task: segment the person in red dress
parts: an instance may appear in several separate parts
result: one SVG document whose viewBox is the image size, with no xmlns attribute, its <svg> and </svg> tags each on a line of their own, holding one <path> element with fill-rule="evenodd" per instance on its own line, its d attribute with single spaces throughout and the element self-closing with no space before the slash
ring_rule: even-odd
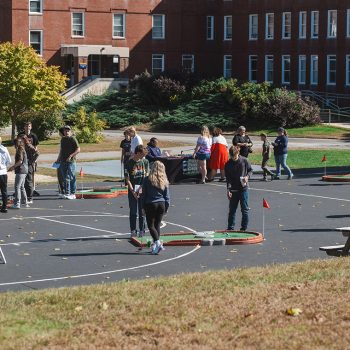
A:
<svg viewBox="0 0 350 350">
<path fill-rule="evenodd" d="M 228 146 L 227 142 L 225 138 L 222 134 L 222 129 L 215 127 L 213 130 L 213 136 L 211 150 L 211 156 L 209 161 L 208 166 L 211 170 L 208 177 L 209 181 L 213 181 L 218 169 L 220 172 L 220 177 L 219 181 L 221 182 L 225 181 L 225 172 L 224 168 L 226 163 L 228 160 Z"/>
</svg>

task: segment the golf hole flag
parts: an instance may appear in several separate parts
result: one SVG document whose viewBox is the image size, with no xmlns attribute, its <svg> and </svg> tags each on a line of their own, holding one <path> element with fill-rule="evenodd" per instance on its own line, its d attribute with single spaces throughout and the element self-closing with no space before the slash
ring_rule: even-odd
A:
<svg viewBox="0 0 350 350">
<path fill-rule="evenodd" d="M 79 174 L 80 177 L 83 177 L 84 175 L 83 168 L 81 167 Z"/>
<path fill-rule="evenodd" d="M 323 155 L 322 162 L 326 162 L 327 160 L 326 155 Z"/>
<path fill-rule="evenodd" d="M 267 201 L 263 198 L 263 208 L 270 209 L 270 207 Z"/>
</svg>

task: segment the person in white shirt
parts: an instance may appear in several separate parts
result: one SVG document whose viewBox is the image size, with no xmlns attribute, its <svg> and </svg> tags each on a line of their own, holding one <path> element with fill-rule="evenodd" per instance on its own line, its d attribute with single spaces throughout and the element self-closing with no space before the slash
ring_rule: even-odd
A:
<svg viewBox="0 0 350 350">
<path fill-rule="evenodd" d="M 135 127 L 130 127 L 125 131 L 127 131 L 131 138 L 131 146 L 130 150 L 132 156 L 133 155 L 135 154 L 135 148 L 139 145 L 143 145 L 143 142 L 140 136 L 138 135 L 137 135 Z"/>
<path fill-rule="evenodd" d="M 7 204 L 8 200 L 7 189 L 7 183 L 8 179 L 7 172 L 7 168 L 10 164 L 11 162 L 11 158 L 9 153 L 6 147 L 2 145 L 2 140 L 0 136 L 0 187 L 2 198 L 2 205 L 0 210 L 3 214 L 7 212 Z"/>
</svg>

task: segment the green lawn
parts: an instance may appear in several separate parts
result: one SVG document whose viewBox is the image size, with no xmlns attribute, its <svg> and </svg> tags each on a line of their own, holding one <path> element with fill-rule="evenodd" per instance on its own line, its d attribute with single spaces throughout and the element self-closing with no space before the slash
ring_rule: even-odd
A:
<svg viewBox="0 0 350 350">
<path fill-rule="evenodd" d="M 295 137 L 316 138 L 335 138 L 339 139 L 344 138 L 350 138 L 350 129 L 335 127 L 324 124 L 320 124 L 320 125 L 304 127 L 302 128 L 292 128 L 287 130 L 289 137 Z M 275 128 L 271 129 L 258 129 L 250 131 L 247 132 L 251 135 L 260 135 L 260 133 L 267 133 L 270 137 L 274 137 L 277 133 Z"/>
<path fill-rule="evenodd" d="M 288 153 L 287 163 L 291 169 L 319 168 L 317 167 L 323 168 L 325 164 L 320 162 L 325 154 L 327 159 L 326 167 L 349 166 L 350 170 L 350 150 L 339 150 L 335 149 L 329 150 L 297 150 L 289 150 Z M 262 158 L 260 152 L 257 151 L 248 156 L 253 164 L 261 164 L 261 160 Z M 271 166 L 275 166 L 274 158 L 272 155 L 269 164 Z"/>
<path fill-rule="evenodd" d="M 346 331 L 350 326 L 349 308 L 350 258 L 336 258 L 260 268 L 239 269 L 180 275 L 162 278 L 67 288 L 22 292 L 0 293 L 0 349 L 223 349 L 347 349 L 350 341 L 350 334 Z M 287 310 L 301 310 L 298 316 L 289 316 Z"/>
</svg>

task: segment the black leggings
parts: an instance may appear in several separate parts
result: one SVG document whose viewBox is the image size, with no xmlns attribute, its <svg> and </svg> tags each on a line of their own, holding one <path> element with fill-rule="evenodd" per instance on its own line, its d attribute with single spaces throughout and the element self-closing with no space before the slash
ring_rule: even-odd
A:
<svg viewBox="0 0 350 350">
<path fill-rule="evenodd" d="M 151 235 L 154 241 L 155 241 L 159 240 L 160 234 L 160 227 L 163 216 L 165 212 L 165 203 L 163 202 L 157 202 L 155 203 L 150 203 L 145 205 L 145 209 L 147 225 Z"/>
<path fill-rule="evenodd" d="M 4 210 L 7 206 L 8 199 L 7 190 L 7 184 L 8 178 L 7 174 L 3 175 L 0 175 L 0 188 L 2 199 L 2 207 Z"/>
</svg>

